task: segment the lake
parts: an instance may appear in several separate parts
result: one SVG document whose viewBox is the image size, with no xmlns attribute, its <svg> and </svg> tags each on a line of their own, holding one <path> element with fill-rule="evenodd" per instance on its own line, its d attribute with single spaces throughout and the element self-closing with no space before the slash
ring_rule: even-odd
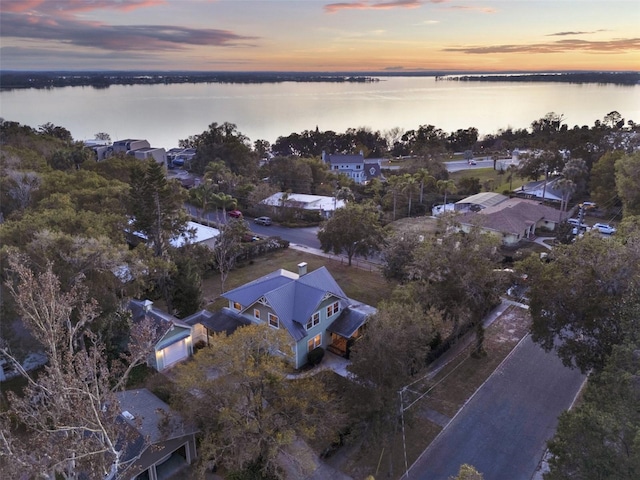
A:
<svg viewBox="0 0 640 480">
<path fill-rule="evenodd" d="M 380 81 L 372 83 L 301 83 L 295 82 L 248 84 L 187 84 L 112 86 L 106 89 L 86 87 L 70 87 L 47 90 L 16 90 L 0 92 L 0 117 L 36 128 L 47 122 L 67 128 L 77 140 L 91 139 L 98 132 L 106 132 L 115 140 L 127 138 L 147 139 L 154 147 L 176 148 L 179 140 L 205 131 L 211 123 L 231 122 L 252 141 L 263 139 L 273 143 L 278 137 L 316 128 L 342 133 L 348 128 L 368 127 L 382 132 L 398 127 L 406 131 L 429 123 L 447 132 L 475 126 L 482 136 L 508 127 L 524 128 L 551 111 L 563 114 L 570 128 L 576 125 L 591 125 L 616 109 L 624 118 L 640 122 L 640 85 L 630 86 L 588 84 L 436 81 L 435 77 L 380 77 Z"/>
</svg>

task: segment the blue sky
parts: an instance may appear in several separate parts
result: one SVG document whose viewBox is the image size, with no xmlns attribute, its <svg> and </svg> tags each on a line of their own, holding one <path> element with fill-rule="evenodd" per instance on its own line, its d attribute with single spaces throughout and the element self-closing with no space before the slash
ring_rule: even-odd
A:
<svg viewBox="0 0 640 480">
<path fill-rule="evenodd" d="M 532 70 L 640 70 L 640 0 L 500 0 L 347 0 L 339 2 L 308 0 L 3 0 L 0 4 L 0 67 L 4 70 L 115 70 L 348 71 L 376 71 L 455 70 L 478 71 Z"/>
</svg>

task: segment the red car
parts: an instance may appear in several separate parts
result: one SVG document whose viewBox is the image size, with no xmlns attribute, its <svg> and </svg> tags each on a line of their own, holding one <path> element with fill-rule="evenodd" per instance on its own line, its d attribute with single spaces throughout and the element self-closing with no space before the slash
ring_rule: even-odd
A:
<svg viewBox="0 0 640 480">
<path fill-rule="evenodd" d="M 241 218 L 243 215 L 241 211 L 237 210 L 233 210 L 229 212 L 228 211 L 228 215 L 233 218 Z"/>
</svg>

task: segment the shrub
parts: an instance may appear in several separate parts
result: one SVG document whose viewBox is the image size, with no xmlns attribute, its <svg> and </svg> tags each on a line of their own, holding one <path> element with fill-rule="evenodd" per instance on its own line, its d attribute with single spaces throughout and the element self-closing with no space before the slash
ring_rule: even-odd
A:
<svg viewBox="0 0 640 480">
<path fill-rule="evenodd" d="M 315 366 L 319 364 L 322 360 L 324 356 L 325 352 L 323 348 L 321 347 L 316 347 L 315 349 L 311 350 L 308 354 L 307 361 L 308 359 L 308 364 L 311 366 Z"/>
</svg>

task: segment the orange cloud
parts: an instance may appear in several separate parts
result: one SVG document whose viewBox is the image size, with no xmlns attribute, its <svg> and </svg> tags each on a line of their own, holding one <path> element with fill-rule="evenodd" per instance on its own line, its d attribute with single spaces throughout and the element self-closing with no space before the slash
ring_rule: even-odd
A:
<svg viewBox="0 0 640 480">
<path fill-rule="evenodd" d="M 559 53 L 570 52 L 574 53 L 578 51 L 591 52 L 623 53 L 629 51 L 640 51 L 640 38 L 631 38 L 629 39 L 620 39 L 605 41 L 590 41 L 575 39 L 570 39 L 547 43 L 516 45 L 474 46 L 464 46 L 447 48 L 442 50 L 449 52 L 460 52 L 470 54 L 498 54 L 521 53 Z"/>
<path fill-rule="evenodd" d="M 365 1 L 345 2 L 335 3 L 326 5 L 324 8 L 327 13 L 335 13 L 341 10 L 385 10 L 397 8 L 419 8 L 424 2 L 424 0 L 394 0 L 373 2 L 366 0 Z M 437 0 L 438 3 L 445 0 Z"/>
</svg>

